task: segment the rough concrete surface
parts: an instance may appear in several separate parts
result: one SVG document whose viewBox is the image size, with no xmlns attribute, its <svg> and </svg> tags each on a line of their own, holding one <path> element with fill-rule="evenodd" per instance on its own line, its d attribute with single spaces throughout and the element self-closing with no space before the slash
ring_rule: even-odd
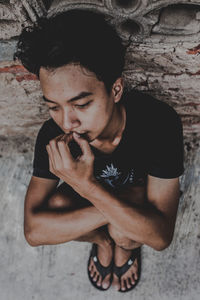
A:
<svg viewBox="0 0 200 300">
<path fill-rule="evenodd" d="M 0 294 L 0 300 L 68 300 L 103 299 L 170 300 L 198 300 L 200 293 L 200 180 L 200 148 L 199 144 L 200 132 L 200 43 L 200 1 L 144 0 L 96 0 L 92 1 L 52 0 L 1 0 L 0 6 L 0 192 Z M 73 242 L 52 246 L 30 247 L 25 240 L 23 230 L 23 211 L 25 194 L 32 172 L 32 162 L 35 139 L 40 126 L 49 116 L 44 102 L 41 97 L 40 85 L 36 77 L 25 70 L 18 61 L 14 62 L 12 57 L 17 38 L 23 25 L 30 24 L 43 14 L 50 15 L 76 7 L 101 11 L 107 15 L 116 27 L 125 42 L 130 42 L 127 52 L 125 69 L 123 74 L 127 87 L 144 91 L 173 106 L 182 119 L 184 132 L 185 171 L 180 180 L 182 193 L 179 206 L 174 238 L 169 248 L 159 252 L 143 245 L 142 254 L 142 274 L 140 282 L 134 291 L 122 294 L 111 289 L 105 292 L 98 291 L 89 282 L 86 268 L 91 244 L 82 242 Z"/>
</svg>

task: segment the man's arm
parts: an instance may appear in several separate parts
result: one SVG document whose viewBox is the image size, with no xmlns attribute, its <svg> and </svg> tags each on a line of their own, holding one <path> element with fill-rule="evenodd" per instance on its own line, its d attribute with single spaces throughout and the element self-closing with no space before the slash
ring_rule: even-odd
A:
<svg viewBox="0 0 200 300">
<path fill-rule="evenodd" d="M 176 187 L 177 179 L 169 180 L 156 178 L 149 175 L 147 190 L 147 194 L 150 203 L 140 205 L 131 198 L 131 191 L 124 197 L 117 198 L 117 196 L 112 196 L 109 192 L 109 198 L 104 198 L 105 201 L 104 208 L 106 207 L 106 203 L 110 204 L 108 209 L 102 212 L 94 206 L 82 208 L 75 211 L 69 211 L 61 213 L 48 211 L 39 211 L 34 213 L 35 208 L 41 205 L 45 198 L 49 197 L 53 198 L 59 196 L 61 200 L 67 196 L 59 193 L 59 189 L 55 190 L 56 185 L 55 180 L 44 179 L 33 177 L 29 185 L 25 201 L 25 221 L 24 226 L 26 238 L 30 245 L 35 246 L 45 244 L 57 244 L 67 242 L 87 233 L 92 230 L 108 223 L 106 216 L 110 219 L 110 223 L 124 233 L 125 236 L 136 241 L 146 244 L 158 250 L 166 247 L 172 239 L 175 222 L 179 195 L 177 191 L 177 201 L 175 201 L 175 196 L 173 191 Z M 122 200 L 126 198 L 131 200 L 132 203 L 128 205 L 127 202 Z M 169 195 L 168 190 L 172 191 L 170 202 L 168 199 Z M 109 203 L 110 197 L 116 202 L 114 207 L 112 201 Z M 93 199 L 99 198 L 93 195 Z M 111 214 L 108 213 L 111 207 Z"/>
<path fill-rule="evenodd" d="M 39 178 L 32 175 L 25 198 L 24 215 L 24 232 L 26 240 L 31 246 L 35 246 L 47 244 L 57 244 L 67 242 L 75 239 L 95 229 L 108 223 L 102 214 L 93 206 L 82 208 L 72 211 L 70 209 L 62 212 L 48 210 L 44 203 L 53 200 L 57 197 L 62 201 L 66 201 L 66 203 L 72 202 L 76 200 L 61 192 L 58 186 L 57 190 L 56 188 L 58 181 L 51 179 Z M 44 205 L 43 209 L 40 208 Z"/>
<path fill-rule="evenodd" d="M 166 248 L 171 241 L 173 234 L 175 223 L 179 197 L 179 178 L 169 179 L 162 179 L 151 176 L 148 176 L 147 191 L 147 205 L 128 204 L 124 202 L 117 196 L 106 190 L 95 178 L 93 172 L 94 155 L 87 141 L 74 133 L 73 135 L 75 140 L 79 145 L 82 151 L 82 155 L 75 160 L 71 155 L 68 145 L 63 141 L 59 141 L 51 140 L 47 146 L 49 161 L 50 171 L 65 182 L 69 184 L 80 196 L 87 199 L 102 213 L 106 220 L 120 231 L 127 237 L 133 240 L 150 246 L 155 249 L 160 250 Z"/>
<path fill-rule="evenodd" d="M 179 199 L 179 178 L 167 179 L 158 178 L 148 175 L 147 192 L 147 202 L 141 205 L 137 204 L 128 204 L 127 201 L 121 201 L 118 196 L 112 194 L 104 189 L 101 185 L 96 184 L 96 189 L 93 189 L 92 195 L 88 193 L 85 197 L 102 213 L 107 220 L 127 237 L 140 243 L 148 245 L 157 250 L 161 250 L 169 246 L 173 236 Z M 131 199 L 131 192 L 128 197 Z"/>
</svg>

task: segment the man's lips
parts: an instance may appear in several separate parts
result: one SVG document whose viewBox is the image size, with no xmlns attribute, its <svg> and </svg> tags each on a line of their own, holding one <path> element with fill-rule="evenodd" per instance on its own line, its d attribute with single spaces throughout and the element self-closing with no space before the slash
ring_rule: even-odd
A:
<svg viewBox="0 0 200 300">
<path fill-rule="evenodd" d="M 70 131 L 72 132 L 65 132 L 65 134 L 70 135 L 74 133 L 81 134 L 79 135 L 83 134 L 86 134 L 87 132 L 86 131 L 82 132 Z"/>
<path fill-rule="evenodd" d="M 76 134 L 81 135 L 79 136 L 86 140 L 89 141 L 88 131 L 82 132 L 78 132 L 74 131 L 74 133 L 78 133 Z M 64 133 L 68 136 L 73 136 L 73 132 L 68 132 L 70 133 Z"/>
<path fill-rule="evenodd" d="M 89 141 L 89 137 L 87 133 L 87 132 L 80 134 L 81 137 L 86 140 Z"/>
<path fill-rule="evenodd" d="M 82 135 L 86 135 L 87 133 L 86 132 L 82 132 L 82 133 L 77 132 L 77 134 Z"/>
</svg>

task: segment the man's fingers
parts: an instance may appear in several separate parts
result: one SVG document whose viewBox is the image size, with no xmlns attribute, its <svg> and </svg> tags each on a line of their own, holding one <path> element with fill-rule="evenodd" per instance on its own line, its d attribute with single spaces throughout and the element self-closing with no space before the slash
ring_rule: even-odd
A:
<svg viewBox="0 0 200 300">
<path fill-rule="evenodd" d="M 58 142 L 59 141 L 64 141 L 67 145 L 73 138 L 73 134 L 72 133 L 70 134 L 63 134 L 57 137 L 56 141 Z"/>
<path fill-rule="evenodd" d="M 52 171 L 53 171 L 54 167 L 53 159 L 51 149 L 49 145 L 48 146 L 47 144 L 46 149 L 48 153 L 49 163 L 49 170 Z"/>
<path fill-rule="evenodd" d="M 55 167 L 56 163 L 59 163 L 61 159 L 61 158 L 57 144 L 58 142 L 54 139 L 49 141 L 49 145 L 52 157 L 52 161 Z"/>
<path fill-rule="evenodd" d="M 54 170 L 51 158 L 49 156 L 49 171 L 53 173 Z"/>
<path fill-rule="evenodd" d="M 47 145 L 49 150 L 49 152 L 48 152 L 50 155 L 53 169 L 56 170 L 56 166 L 57 168 L 60 164 L 61 166 L 61 157 L 58 146 L 58 141 L 64 139 L 62 138 L 66 138 L 65 135 L 66 134 L 62 134 L 49 141 L 49 144 Z"/>
<path fill-rule="evenodd" d="M 57 144 L 57 142 L 62 140 L 66 142 L 67 143 L 69 143 L 73 138 L 73 134 L 72 133 L 68 134 L 64 134 L 64 133 L 60 135 L 55 137 L 56 138 L 52 139 L 56 141 Z"/>
<path fill-rule="evenodd" d="M 65 136 L 65 134 L 61 134 L 61 135 L 55 137 L 54 139 L 56 142 L 61 139 Z"/>
<path fill-rule="evenodd" d="M 69 165 L 69 162 L 73 159 L 70 152 L 68 145 L 68 144 L 73 138 L 72 134 L 62 134 L 49 141 L 48 149 L 48 152 L 51 158 L 51 164 L 55 171 L 63 166 L 63 162 L 67 165 Z"/>
<path fill-rule="evenodd" d="M 59 141 L 58 142 L 58 146 L 60 155 L 63 162 L 64 166 L 69 166 L 71 162 L 75 160 L 74 159 L 71 154 L 68 144 L 68 143 L 65 142 L 65 140 L 61 140 Z"/>
<path fill-rule="evenodd" d="M 84 158 L 89 159 L 89 158 L 93 159 L 94 157 L 93 153 L 87 140 L 79 136 L 78 134 L 74 133 L 73 134 L 74 140 L 77 142 L 81 149 L 83 154 L 81 157 L 82 158 Z"/>
</svg>

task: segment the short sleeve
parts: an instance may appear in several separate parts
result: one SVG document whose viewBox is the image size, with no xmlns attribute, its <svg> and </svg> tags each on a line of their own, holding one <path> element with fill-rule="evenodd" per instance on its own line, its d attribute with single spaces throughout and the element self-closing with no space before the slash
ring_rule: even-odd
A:
<svg viewBox="0 0 200 300">
<path fill-rule="evenodd" d="M 50 139 L 54 137 L 51 136 L 52 134 L 51 128 L 48 127 L 49 123 L 47 120 L 42 126 L 38 133 L 36 140 L 34 152 L 33 167 L 33 171 L 32 175 L 37 177 L 60 180 L 59 179 L 59 178 L 49 171 L 49 161 L 48 154 L 46 149 L 46 145 L 48 144 Z"/>
<path fill-rule="evenodd" d="M 153 124 L 149 133 L 150 138 L 149 143 L 149 153 L 148 174 L 156 177 L 163 178 L 175 178 L 181 176 L 184 171 L 184 166 L 183 159 L 184 161 L 183 138 L 183 133 L 181 120 L 179 116 L 175 110 L 170 106 L 163 102 L 155 113 Z"/>
</svg>

